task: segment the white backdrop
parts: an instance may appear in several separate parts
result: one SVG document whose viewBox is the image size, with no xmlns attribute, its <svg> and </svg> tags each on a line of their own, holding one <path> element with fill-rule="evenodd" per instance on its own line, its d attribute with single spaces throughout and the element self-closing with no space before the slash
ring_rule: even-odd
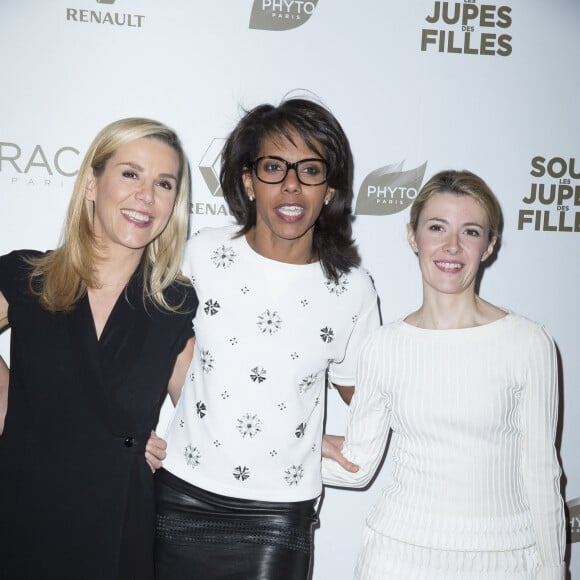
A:
<svg viewBox="0 0 580 580">
<path fill-rule="evenodd" d="M 577 354 L 580 318 L 575 291 L 580 284 L 580 179 L 578 81 L 580 6 L 578 0 L 540 0 L 439 2 L 432 0 L 111 0 L 0 0 L 0 255 L 18 247 L 48 249 L 55 246 L 79 161 L 93 137 L 105 124 L 125 116 L 152 116 L 179 131 L 191 161 L 194 191 L 192 227 L 224 224 L 228 219 L 214 179 L 221 143 L 244 109 L 263 102 L 278 102 L 289 90 L 312 90 L 339 118 L 351 140 L 356 162 L 355 185 L 358 212 L 355 229 L 365 265 L 375 277 L 385 321 L 417 308 L 420 298 L 420 273 L 405 238 L 406 207 L 424 178 L 445 167 L 467 168 L 483 176 L 498 195 L 504 211 L 504 237 L 498 259 L 484 274 L 480 292 L 484 298 L 545 323 L 558 344 L 562 366 L 562 415 L 561 454 L 573 541 L 580 542 L 580 455 L 576 450 L 580 434 L 580 360 Z M 317 534 L 314 580 L 351 578 L 365 516 L 374 497 L 389 475 L 389 461 L 369 491 L 327 490 Z M 341 432 L 347 411 L 331 392 L 328 408 L 328 431 Z M 580 579 L 580 545 L 571 543 L 571 576 Z M 0 335 L 0 353 L 7 358 L 9 332 Z"/>
</svg>

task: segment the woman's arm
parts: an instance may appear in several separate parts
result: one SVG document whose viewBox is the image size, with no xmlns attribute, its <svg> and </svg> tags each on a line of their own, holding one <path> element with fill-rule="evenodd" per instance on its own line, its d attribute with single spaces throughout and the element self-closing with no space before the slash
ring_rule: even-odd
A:
<svg viewBox="0 0 580 580">
<path fill-rule="evenodd" d="M 187 342 L 183 350 L 177 357 L 173 371 L 168 384 L 168 392 L 172 402 L 175 407 L 180 396 L 187 372 L 192 359 L 195 342 L 195 337 L 191 337 Z"/>
<path fill-rule="evenodd" d="M 330 364 L 328 374 L 329 381 L 336 389 L 341 397 L 349 405 L 355 390 L 355 378 L 358 358 L 361 348 L 371 334 L 379 328 L 381 319 L 376 291 L 369 277 L 366 281 L 367 286 L 360 290 L 363 294 L 361 299 L 360 312 L 356 315 L 356 320 L 347 342 L 343 358 L 339 362 L 335 361 Z"/>
<path fill-rule="evenodd" d="M 524 442 L 523 461 L 523 477 L 536 536 L 536 544 L 540 561 L 538 571 L 536 576 L 537 580 L 563 580 L 565 576 L 564 556 L 565 544 L 565 519 L 560 487 L 561 471 L 555 447 L 558 407 L 558 388 L 557 367 L 555 346 L 550 336 L 541 328 L 531 336 L 527 374 L 528 379 L 522 396 L 522 422 Z"/>
<path fill-rule="evenodd" d="M 349 405 L 351 401 L 354 394 L 354 386 L 346 386 L 334 385 L 340 396 L 343 401 L 348 405 Z"/>
<path fill-rule="evenodd" d="M 0 331 L 8 326 L 8 303 L 4 296 L 0 290 Z"/>
<path fill-rule="evenodd" d="M 8 398 L 9 370 L 3 358 L 0 355 L 0 435 L 3 433 L 4 423 L 7 410 Z"/>
<path fill-rule="evenodd" d="M 150 468 L 153 473 L 162 467 L 162 463 L 166 456 L 166 452 L 167 444 L 165 440 L 157 436 L 156 432 L 151 430 L 151 435 L 146 444 L 145 457 Z"/>
<path fill-rule="evenodd" d="M 345 439 L 344 436 L 340 436 L 328 434 L 324 434 L 322 444 L 322 457 L 333 460 L 341 465 L 343 469 L 354 473 L 358 471 L 358 466 L 349 461 L 342 455 L 342 451 Z"/>
<path fill-rule="evenodd" d="M 1 355 L 0 357 L 0 435 L 3 431 L 5 418 L 7 410 L 9 377 L 9 369 Z M 0 332 L 8 326 L 8 304 L 2 292 L 0 292 Z"/>
<path fill-rule="evenodd" d="M 195 337 L 191 337 L 182 351 L 177 357 L 172 374 L 169 380 L 167 388 L 173 404 L 175 406 L 179 398 L 188 368 L 192 358 L 195 341 Z M 167 442 L 158 436 L 153 430 L 146 446 L 145 457 L 153 473 L 162 467 L 162 463 L 166 456 Z"/>
<path fill-rule="evenodd" d="M 380 333 L 376 333 L 363 344 L 358 362 L 355 393 L 351 402 L 345 440 L 342 450 L 343 457 L 359 467 L 358 471 L 347 471 L 336 462 L 327 451 L 322 461 L 322 475 L 324 484 L 351 487 L 363 487 L 371 481 L 381 461 L 388 438 L 391 415 L 387 398 L 384 389 L 382 341 Z M 326 443 L 327 449 L 332 440 L 327 440 Z M 337 452 L 330 446 L 332 453 Z"/>
</svg>

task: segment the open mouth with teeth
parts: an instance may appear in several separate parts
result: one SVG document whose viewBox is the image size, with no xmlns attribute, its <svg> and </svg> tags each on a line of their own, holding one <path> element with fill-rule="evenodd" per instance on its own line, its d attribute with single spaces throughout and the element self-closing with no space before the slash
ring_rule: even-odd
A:
<svg viewBox="0 0 580 580">
<path fill-rule="evenodd" d="M 121 210 L 122 214 L 131 221 L 136 223 L 145 225 L 152 221 L 152 217 L 150 215 L 146 214 L 133 210 Z"/>
<path fill-rule="evenodd" d="M 462 268 L 463 264 L 455 262 L 451 263 L 452 262 L 435 262 L 435 264 L 438 268 L 446 270 L 458 270 Z"/>
<path fill-rule="evenodd" d="M 304 208 L 299 205 L 294 204 L 292 205 L 283 205 L 276 208 L 276 212 L 283 217 L 292 219 L 299 218 L 304 212 Z"/>
</svg>

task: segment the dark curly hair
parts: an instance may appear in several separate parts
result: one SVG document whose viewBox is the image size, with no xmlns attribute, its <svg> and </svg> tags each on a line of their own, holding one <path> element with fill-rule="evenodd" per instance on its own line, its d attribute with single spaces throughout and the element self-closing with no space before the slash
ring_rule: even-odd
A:
<svg viewBox="0 0 580 580">
<path fill-rule="evenodd" d="M 323 207 L 314 227 L 313 250 L 318 257 L 326 277 L 337 281 L 339 276 L 360 264 L 360 257 L 352 236 L 352 210 L 353 192 L 352 187 L 354 164 L 349 142 L 339 122 L 326 108 L 308 99 L 294 98 L 283 101 L 280 105 L 262 104 L 246 112 L 227 139 L 222 154 L 220 181 L 226 203 L 241 228 L 238 235 L 245 235 L 256 223 L 256 206 L 248 199 L 242 178 L 258 155 L 264 139 L 282 137 L 294 144 L 293 138 L 297 134 L 310 149 L 326 160 L 329 168 L 327 179 L 328 186 L 336 191 L 331 202 Z"/>
</svg>

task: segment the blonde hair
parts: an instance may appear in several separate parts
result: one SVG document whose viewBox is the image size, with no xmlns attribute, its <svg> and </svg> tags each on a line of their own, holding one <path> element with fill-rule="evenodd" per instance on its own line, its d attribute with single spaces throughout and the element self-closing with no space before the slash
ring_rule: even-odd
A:
<svg viewBox="0 0 580 580">
<path fill-rule="evenodd" d="M 39 298 L 39 302 L 44 309 L 52 312 L 72 310 L 77 302 L 85 295 L 88 287 L 96 287 L 95 266 L 99 259 L 98 244 L 93 231 L 93 202 L 85 198 L 87 182 L 92 176 L 99 176 L 104 170 L 107 162 L 120 146 L 141 138 L 158 139 L 173 148 L 179 159 L 179 169 L 176 199 L 167 225 L 159 236 L 146 246 L 142 260 L 143 276 L 143 299 L 173 312 L 181 306 L 168 304 L 163 292 L 175 281 L 187 282 L 180 271 L 187 236 L 190 201 L 190 180 L 188 162 L 179 139 L 174 131 L 159 122 L 143 118 L 126 118 L 114 122 L 102 129 L 93 141 L 82 162 L 68 207 L 61 243 L 57 249 L 40 258 L 30 260 L 33 267 L 30 280 L 32 290 Z"/>
<path fill-rule="evenodd" d="M 431 177 L 423 186 L 412 204 L 410 212 L 410 226 L 413 231 L 417 230 L 420 214 L 427 200 L 435 194 L 442 193 L 448 193 L 470 197 L 477 201 L 483 208 L 487 216 L 489 224 L 489 239 L 499 241 L 502 225 L 502 218 L 500 205 L 495 195 L 482 178 L 467 170 L 444 170 Z"/>
</svg>

